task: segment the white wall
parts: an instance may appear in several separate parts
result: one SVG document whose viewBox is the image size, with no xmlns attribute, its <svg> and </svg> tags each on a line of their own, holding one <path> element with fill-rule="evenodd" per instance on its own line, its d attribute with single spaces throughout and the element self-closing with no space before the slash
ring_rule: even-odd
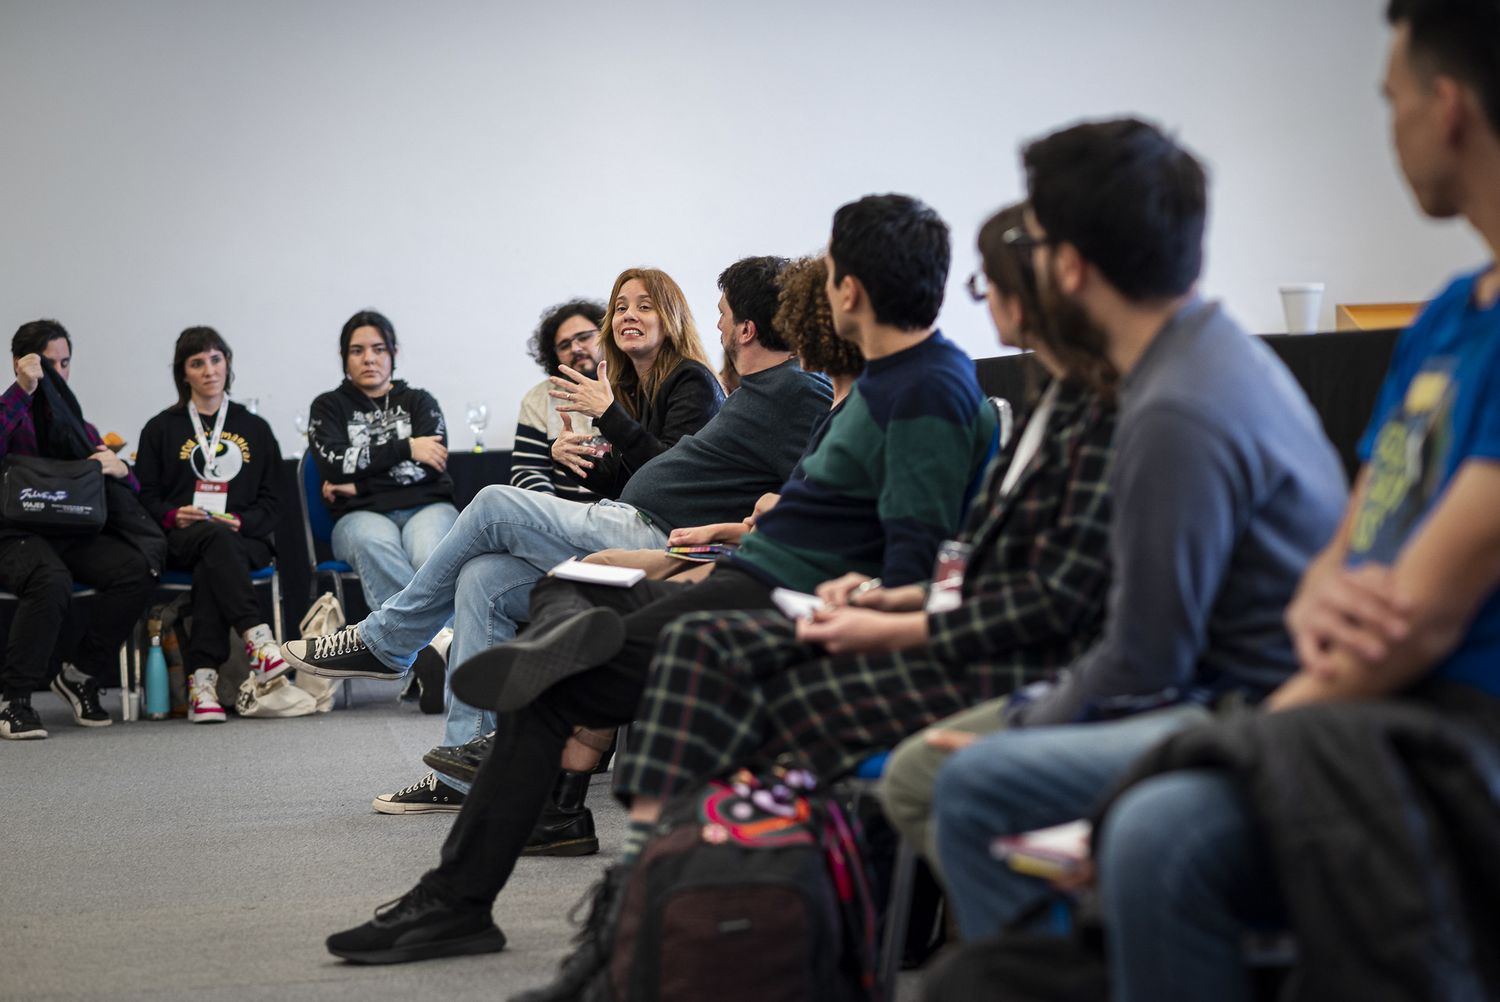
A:
<svg viewBox="0 0 1500 1002">
<path fill-rule="evenodd" d="M 0 0 L 0 328 L 55 315 L 76 335 L 76 385 L 94 422 L 130 437 L 173 396 L 167 371 L 172 339 L 187 324 L 216 325 L 236 349 L 237 394 L 257 397 L 286 449 L 298 445 L 292 416 L 339 377 L 336 331 L 353 310 L 373 305 L 393 318 L 404 345 L 398 373 L 438 394 L 464 447 L 463 402 L 486 399 L 493 412 L 489 444 L 508 445 L 519 395 L 540 376 L 521 348 L 543 307 L 576 294 L 606 295 L 616 271 L 633 264 L 660 265 L 680 280 L 711 337 L 718 270 L 748 253 L 798 254 L 822 247 L 833 208 L 868 191 L 911 191 L 937 207 L 953 226 L 957 251 L 941 325 L 976 357 L 995 353 L 993 334 L 960 285 L 974 263 L 973 234 L 988 211 L 1020 196 L 1017 143 L 1078 117 L 1140 111 L 1174 128 L 1213 168 L 1213 208 L 1206 292 L 1223 297 L 1252 329 L 1281 330 L 1278 282 L 1325 280 L 1325 324 L 1335 302 L 1419 298 L 1481 253 L 1464 229 L 1419 221 L 1391 163 L 1378 87 L 1385 40 L 1380 0 L 1055 0 L 930 0 L 921 4 L 868 0 L 511 3 L 315 0 Z"/>
</svg>

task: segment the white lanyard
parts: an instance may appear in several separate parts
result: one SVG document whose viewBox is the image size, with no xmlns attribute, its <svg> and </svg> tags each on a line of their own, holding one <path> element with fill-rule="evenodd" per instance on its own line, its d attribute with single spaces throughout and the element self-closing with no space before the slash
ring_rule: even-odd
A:
<svg viewBox="0 0 1500 1002">
<path fill-rule="evenodd" d="M 188 410 L 193 428 L 204 457 L 204 477 L 209 480 L 220 481 L 217 466 L 217 453 L 221 440 L 229 404 L 226 398 L 219 408 L 211 439 L 206 437 L 203 425 L 195 406 L 189 401 Z"/>
</svg>

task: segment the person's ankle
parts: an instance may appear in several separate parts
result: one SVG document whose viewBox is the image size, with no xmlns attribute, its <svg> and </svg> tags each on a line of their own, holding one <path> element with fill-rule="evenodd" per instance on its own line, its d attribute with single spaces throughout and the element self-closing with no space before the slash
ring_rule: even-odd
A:
<svg viewBox="0 0 1500 1002">
<path fill-rule="evenodd" d="M 247 644 L 254 650 L 269 644 L 273 646 L 276 642 L 275 637 L 268 624 L 262 623 L 251 627 L 242 634 Z"/>
</svg>

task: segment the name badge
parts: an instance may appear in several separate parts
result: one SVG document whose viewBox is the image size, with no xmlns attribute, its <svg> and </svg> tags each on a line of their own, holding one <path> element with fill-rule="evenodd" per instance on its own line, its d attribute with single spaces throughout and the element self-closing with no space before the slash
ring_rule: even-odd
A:
<svg viewBox="0 0 1500 1002">
<path fill-rule="evenodd" d="M 193 496 L 192 505 L 207 512 L 215 512 L 221 514 L 227 514 L 227 505 L 228 483 L 224 482 L 204 480 L 195 480 L 195 487 Z"/>
</svg>

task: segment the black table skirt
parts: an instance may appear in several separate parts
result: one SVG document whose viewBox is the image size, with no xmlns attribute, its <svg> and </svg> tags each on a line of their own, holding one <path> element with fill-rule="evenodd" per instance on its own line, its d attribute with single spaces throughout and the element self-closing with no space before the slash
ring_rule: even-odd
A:
<svg viewBox="0 0 1500 1002">
<path fill-rule="evenodd" d="M 1358 467 L 1356 445 L 1369 418 L 1388 365 L 1399 330 L 1332 332 L 1313 335 L 1263 335 L 1263 339 L 1281 358 L 1307 394 L 1352 478 Z M 1026 356 L 1012 355 L 979 360 L 976 365 L 980 383 L 987 395 L 1001 396 L 1011 401 L 1019 416 L 1036 382 L 1035 365 Z M 1034 370 L 1028 381 L 1027 369 Z"/>
</svg>

